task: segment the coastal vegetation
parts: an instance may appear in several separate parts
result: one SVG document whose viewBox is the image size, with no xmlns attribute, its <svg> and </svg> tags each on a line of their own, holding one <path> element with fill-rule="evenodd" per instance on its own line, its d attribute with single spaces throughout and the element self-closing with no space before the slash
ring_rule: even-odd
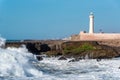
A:
<svg viewBox="0 0 120 80">
<path fill-rule="evenodd" d="M 86 58 L 86 57 L 90 59 L 101 58 L 111 58 L 119 56 L 119 55 L 113 48 L 109 46 L 103 45 L 98 44 L 96 41 L 81 41 L 75 42 L 77 41 L 73 42 L 66 42 L 62 44 L 63 51 L 63 55 L 66 57 L 82 58 Z"/>
<path fill-rule="evenodd" d="M 73 46 L 67 46 L 64 50 L 64 54 L 71 53 L 79 54 L 85 51 L 95 50 L 95 47 L 87 43 L 85 43 L 77 47 Z"/>
</svg>

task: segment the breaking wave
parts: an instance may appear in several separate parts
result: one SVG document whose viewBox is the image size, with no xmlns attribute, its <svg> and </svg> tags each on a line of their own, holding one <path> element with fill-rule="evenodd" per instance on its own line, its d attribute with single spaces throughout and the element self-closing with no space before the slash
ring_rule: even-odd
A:
<svg viewBox="0 0 120 80">
<path fill-rule="evenodd" d="M 37 70 L 33 64 L 34 63 L 38 62 L 36 60 L 36 58 L 35 60 L 33 54 L 28 52 L 28 50 L 24 47 L 26 46 L 23 46 L 19 48 L 9 47 L 6 49 L 0 48 L 0 77 L 40 77 L 42 76 L 42 72 Z M 5 39 L 1 38 L 0 39 L 0 46 L 4 46 L 5 42 Z"/>
</svg>

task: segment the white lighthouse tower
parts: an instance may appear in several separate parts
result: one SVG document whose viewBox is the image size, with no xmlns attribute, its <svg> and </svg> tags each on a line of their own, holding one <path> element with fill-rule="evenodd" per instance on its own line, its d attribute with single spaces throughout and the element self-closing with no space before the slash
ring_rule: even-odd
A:
<svg viewBox="0 0 120 80">
<path fill-rule="evenodd" d="M 89 33 L 92 34 L 94 33 L 94 16 L 92 12 L 91 11 L 89 18 L 90 18 L 89 25 Z"/>
</svg>

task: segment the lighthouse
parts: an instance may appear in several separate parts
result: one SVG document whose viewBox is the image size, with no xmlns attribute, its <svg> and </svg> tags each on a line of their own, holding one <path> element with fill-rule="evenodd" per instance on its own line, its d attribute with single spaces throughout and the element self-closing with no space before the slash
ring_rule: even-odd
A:
<svg viewBox="0 0 120 80">
<path fill-rule="evenodd" d="M 90 19 L 89 24 L 89 33 L 92 34 L 94 33 L 94 16 L 92 12 L 91 11 L 89 18 Z"/>
</svg>

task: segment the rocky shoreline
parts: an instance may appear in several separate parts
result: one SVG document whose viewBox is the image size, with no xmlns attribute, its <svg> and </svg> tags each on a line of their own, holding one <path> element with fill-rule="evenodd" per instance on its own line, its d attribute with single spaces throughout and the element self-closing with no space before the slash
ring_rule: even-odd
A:
<svg viewBox="0 0 120 80">
<path fill-rule="evenodd" d="M 89 59 L 103 59 L 103 58 L 105 59 L 119 57 L 120 55 L 120 40 L 107 40 L 101 41 L 103 40 L 99 41 L 72 41 L 56 40 L 38 40 L 40 41 L 31 40 L 31 41 L 15 42 L 6 42 L 6 47 L 5 45 L 6 49 L 8 47 L 20 47 L 22 45 L 26 45 L 26 47 L 28 50 L 30 52 L 36 55 L 41 55 L 45 54 L 49 57 L 54 56 L 62 56 L 62 58 L 60 60 L 67 58 L 75 58 L 75 60 L 84 59 L 88 58 Z M 41 58 L 38 59 L 42 60 Z"/>
</svg>

